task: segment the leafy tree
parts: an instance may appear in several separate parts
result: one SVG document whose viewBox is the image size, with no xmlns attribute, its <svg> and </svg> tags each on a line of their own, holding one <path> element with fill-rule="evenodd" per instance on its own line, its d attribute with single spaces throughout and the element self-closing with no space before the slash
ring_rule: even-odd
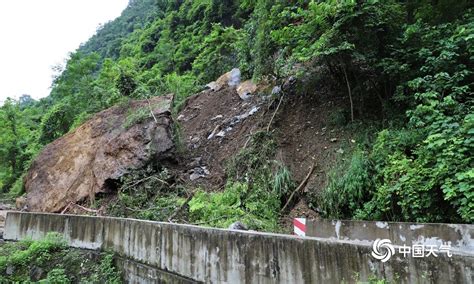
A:
<svg viewBox="0 0 474 284">
<path fill-rule="evenodd" d="M 58 138 L 67 133 L 69 129 L 73 122 L 73 118 L 72 109 L 70 105 L 61 101 L 60 103 L 56 104 L 43 116 L 40 127 L 40 137 L 39 139 L 41 143 L 46 144 Z"/>
</svg>

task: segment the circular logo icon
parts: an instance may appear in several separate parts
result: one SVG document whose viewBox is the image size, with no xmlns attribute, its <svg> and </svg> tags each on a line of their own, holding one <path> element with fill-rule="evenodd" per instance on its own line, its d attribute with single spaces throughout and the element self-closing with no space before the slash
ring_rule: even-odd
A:
<svg viewBox="0 0 474 284">
<path fill-rule="evenodd" d="M 390 240 L 386 239 L 376 239 L 373 245 L 372 251 L 371 255 L 376 259 L 380 260 L 383 262 L 385 262 L 389 260 L 395 252 L 395 250 Z"/>
</svg>

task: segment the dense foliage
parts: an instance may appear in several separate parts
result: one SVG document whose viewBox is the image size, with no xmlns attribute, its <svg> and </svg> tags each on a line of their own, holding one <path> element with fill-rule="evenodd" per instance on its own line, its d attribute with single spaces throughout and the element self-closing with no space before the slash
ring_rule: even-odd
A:
<svg viewBox="0 0 474 284">
<path fill-rule="evenodd" d="M 346 97 L 347 105 L 340 120 L 380 125 L 373 141 L 359 146 L 344 168 L 347 173 L 341 178 L 332 178 L 328 186 L 313 203 L 314 207 L 321 207 L 327 217 L 382 219 L 388 220 L 474 222 L 474 177 L 472 156 L 474 143 L 473 90 L 474 13 L 472 2 L 467 0 L 378 1 L 246 0 L 183 0 L 177 1 L 133 0 L 119 18 L 101 27 L 95 36 L 73 53 L 64 68 L 59 68 L 50 96 L 38 102 L 26 99 L 18 101 L 8 100 L 0 110 L 1 141 L 0 158 L 0 186 L 3 192 L 21 193 L 23 173 L 41 147 L 71 130 L 97 111 L 132 98 L 143 98 L 171 92 L 176 94 L 177 109 L 184 98 L 229 69 L 239 66 L 244 77 L 258 80 L 268 76 L 280 78 L 291 75 L 299 76 L 305 84 L 299 86 L 301 92 L 318 94 L 313 86 L 323 87 L 333 95 Z M 243 196 L 251 184 L 237 176 L 226 188 L 232 196 Z M 193 202 L 194 218 L 201 219 L 210 214 Z M 226 199 L 226 196 L 211 196 L 203 193 L 195 197 L 207 202 Z M 281 206 L 272 203 L 271 208 Z"/>
<path fill-rule="evenodd" d="M 113 258 L 113 254 L 107 253 L 101 253 L 68 248 L 61 236 L 55 233 L 49 233 L 44 239 L 36 241 L 29 240 L 25 240 L 18 242 L 9 242 L 0 244 L 0 281 L 3 283 L 122 283 L 121 276 L 114 264 Z"/>
</svg>

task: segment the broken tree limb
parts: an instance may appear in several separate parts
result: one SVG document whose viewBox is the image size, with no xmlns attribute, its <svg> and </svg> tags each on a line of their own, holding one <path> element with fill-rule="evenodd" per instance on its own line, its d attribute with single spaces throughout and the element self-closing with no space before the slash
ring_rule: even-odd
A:
<svg viewBox="0 0 474 284">
<path fill-rule="evenodd" d="M 287 206 L 288 206 L 295 194 L 305 187 L 311 176 L 314 171 L 315 167 L 315 164 L 314 161 L 308 173 L 305 178 L 300 184 L 291 194 L 286 203 L 281 210 L 281 212 L 284 212 Z"/>
<path fill-rule="evenodd" d="M 62 210 L 60 214 L 64 214 L 67 210 L 68 208 L 69 210 L 69 208 L 72 204 L 72 202 L 68 202 L 70 203 Z"/>
<path fill-rule="evenodd" d="M 345 68 L 344 65 L 342 67 L 345 78 L 346 83 L 348 91 L 349 99 L 350 99 L 351 117 L 351 122 L 355 121 L 354 120 L 354 112 L 353 103 L 351 87 L 349 81 L 347 73 Z"/>
<path fill-rule="evenodd" d="M 277 107 L 267 127 L 267 132 L 271 131 L 270 130 L 270 127 L 278 111 L 284 97 L 285 93 L 284 92 L 281 96 L 279 103 L 277 106 Z"/>
<path fill-rule="evenodd" d="M 96 210 L 88 208 L 87 208 L 78 204 L 72 204 L 72 205 L 77 207 L 82 210 L 90 213 L 98 213 L 99 211 L 100 210 Z"/>
<path fill-rule="evenodd" d="M 150 110 L 150 112 L 152 116 L 154 119 L 155 123 L 159 122 L 157 120 L 157 119 L 154 114 L 153 111 L 151 104 L 148 98 L 145 100 L 147 100 Z"/>
<path fill-rule="evenodd" d="M 154 175 L 152 175 L 147 177 L 146 177 L 137 181 L 130 185 L 128 185 L 121 189 L 121 191 L 126 190 L 128 189 L 144 182 L 151 179 L 154 179 L 167 186 L 171 186 L 170 185 L 169 183 L 165 181 L 160 179 Z"/>
<path fill-rule="evenodd" d="M 243 149 L 247 149 L 245 148 L 249 145 L 248 144 L 250 141 L 252 137 L 252 134 L 250 134 L 250 135 L 246 141 L 243 147 Z"/>
<path fill-rule="evenodd" d="M 71 202 L 69 202 L 69 204 L 62 210 L 60 214 L 64 214 L 71 206 L 79 208 L 79 209 L 87 212 L 96 214 L 100 213 L 101 210 L 99 209 L 97 210 L 85 207 L 75 203 Z"/>
<path fill-rule="evenodd" d="M 195 191 L 191 192 L 183 204 L 172 213 L 168 218 L 168 222 L 172 223 L 172 219 L 187 205 L 194 195 Z"/>
</svg>

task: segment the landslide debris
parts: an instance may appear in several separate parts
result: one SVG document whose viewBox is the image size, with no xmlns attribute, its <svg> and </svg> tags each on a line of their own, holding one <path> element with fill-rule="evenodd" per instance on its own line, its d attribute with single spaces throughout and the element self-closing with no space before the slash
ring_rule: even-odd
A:
<svg viewBox="0 0 474 284">
<path fill-rule="evenodd" d="M 47 145 L 33 162 L 25 178 L 26 199 L 23 208 L 32 211 L 58 212 L 69 204 L 82 201 L 86 199 L 93 200 L 96 193 L 111 191 L 115 181 L 131 170 L 141 168 L 153 160 L 164 160 L 172 158 L 174 154 L 174 145 L 172 133 L 172 121 L 171 112 L 173 96 L 169 95 L 151 98 L 150 100 L 132 101 L 126 106 L 116 106 L 98 113 L 77 129 Z"/>
</svg>

